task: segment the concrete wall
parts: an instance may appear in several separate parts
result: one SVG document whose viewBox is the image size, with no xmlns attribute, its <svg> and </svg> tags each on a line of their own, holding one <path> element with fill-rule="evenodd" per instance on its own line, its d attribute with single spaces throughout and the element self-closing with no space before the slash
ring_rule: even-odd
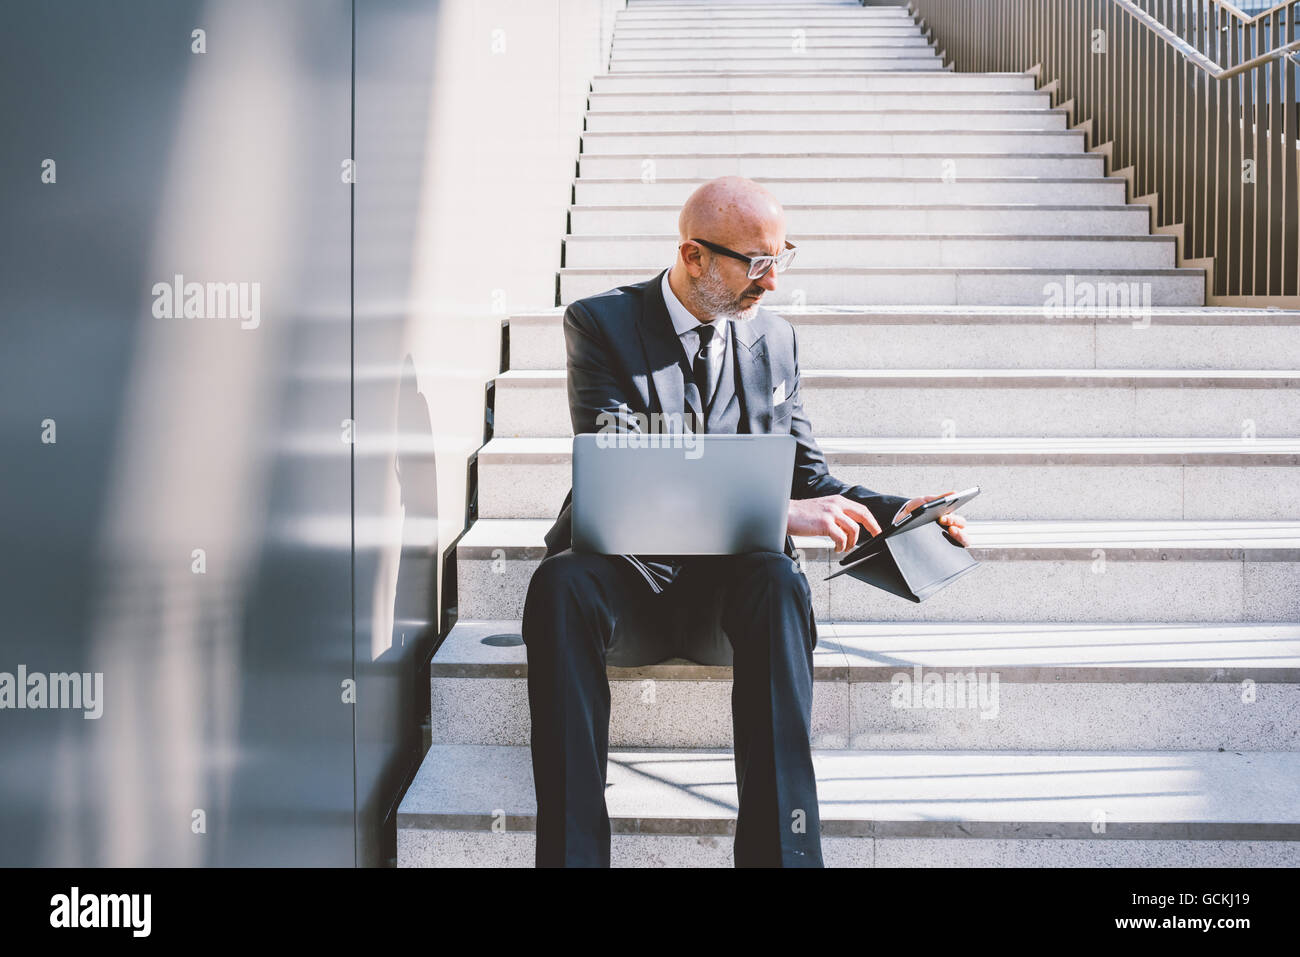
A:
<svg viewBox="0 0 1300 957">
<path fill-rule="evenodd" d="M 301 0 L 51 0 L 7 8 L 0 34 L 0 202 L 6 226 L 0 234 L 0 438 L 7 452 L 0 478 L 0 600 L 5 608 L 0 672 L 100 674 L 102 714 L 87 720 L 83 708 L 6 710 L 0 717 L 0 864 L 89 866 L 379 863 L 387 856 L 383 825 L 420 744 L 413 725 L 429 694 L 418 673 L 439 616 L 437 558 L 464 526 L 466 457 L 482 442 L 484 385 L 498 370 L 500 322 L 510 310 L 551 305 L 587 83 L 603 64 L 615 2 L 598 0 Z M 258 292 L 256 317 L 198 317 L 161 301 L 175 277 Z"/>
<path fill-rule="evenodd" d="M 589 81 L 605 69 L 617 0 L 458 0 L 436 4 L 388 1 L 357 6 L 356 348 L 356 603 L 359 796 L 387 801 L 420 756 L 414 716 L 428 704 L 428 690 L 414 667 L 431 653 L 440 619 L 444 552 L 465 527 L 467 459 L 484 442 L 485 388 L 500 369 L 501 323 L 513 311 L 552 306 Z M 386 816 L 392 808 L 375 806 L 365 813 Z"/>
</svg>

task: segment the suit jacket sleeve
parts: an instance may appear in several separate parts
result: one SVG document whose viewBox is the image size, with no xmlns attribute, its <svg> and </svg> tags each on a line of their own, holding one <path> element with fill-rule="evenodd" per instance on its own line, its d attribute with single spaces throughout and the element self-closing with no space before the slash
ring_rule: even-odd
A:
<svg viewBox="0 0 1300 957">
<path fill-rule="evenodd" d="M 630 415 L 632 400 L 640 402 L 634 395 L 630 397 L 610 368 L 611 350 L 607 348 L 597 324 L 581 305 L 575 301 L 566 308 L 563 321 L 566 349 L 568 401 L 574 435 L 602 431 L 641 432 L 640 422 Z"/>
<path fill-rule="evenodd" d="M 802 405 L 801 381 L 797 352 L 797 334 L 791 326 L 794 343 L 794 363 L 793 390 L 788 400 L 791 406 L 790 431 L 797 441 L 791 498 L 795 500 L 839 494 L 866 507 L 876 519 L 883 532 L 889 528 L 897 512 L 911 497 L 876 492 L 861 485 L 849 485 L 830 474 L 824 455 L 814 438 L 811 425 Z"/>
<path fill-rule="evenodd" d="M 630 395 L 611 369 L 610 358 L 614 353 L 608 347 L 593 318 L 577 301 L 566 307 L 563 324 L 566 346 L 567 385 L 572 427 L 575 434 L 598 432 L 641 432 L 641 421 L 633 417 L 632 400 L 640 401 L 634 394 Z M 682 571 L 681 561 L 669 556 L 622 556 L 638 571 L 653 592 L 662 593 Z M 571 489 L 562 508 L 561 517 L 545 538 L 549 552 L 570 546 L 572 536 Z"/>
</svg>

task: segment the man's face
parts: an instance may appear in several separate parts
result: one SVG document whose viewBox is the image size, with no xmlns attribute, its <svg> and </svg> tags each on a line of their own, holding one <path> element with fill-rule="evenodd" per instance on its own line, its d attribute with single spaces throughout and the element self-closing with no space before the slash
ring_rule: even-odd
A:
<svg viewBox="0 0 1300 957">
<path fill-rule="evenodd" d="M 706 249 L 707 263 L 700 277 L 695 280 L 695 292 L 700 305 L 710 313 L 745 322 L 755 318 L 763 295 L 777 287 L 776 267 L 771 268 L 759 279 L 748 279 L 748 266 L 741 261 Z M 774 223 L 770 229 L 755 230 L 739 241 L 713 240 L 735 251 L 750 256 L 779 254 L 785 247 L 784 227 Z"/>
</svg>

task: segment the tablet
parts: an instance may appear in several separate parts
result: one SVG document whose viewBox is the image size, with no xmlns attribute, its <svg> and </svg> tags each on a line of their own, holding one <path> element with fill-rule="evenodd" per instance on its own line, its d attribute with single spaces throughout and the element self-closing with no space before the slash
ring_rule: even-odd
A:
<svg viewBox="0 0 1300 957">
<path fill-rule="evenodd" d="M 863 558 L 884 539 L 932 521 L 961 507 L 980 493 L 980 486 L 975 486 L 960 492 L 954 492 L 946 496 L 936 499 L 914 508 L 903 522 L 890 528 L 883 529 L 880 535 L 872 537 L 840 560 L 840 565 L 847 565 L 858 561 Z"/>
</svg>

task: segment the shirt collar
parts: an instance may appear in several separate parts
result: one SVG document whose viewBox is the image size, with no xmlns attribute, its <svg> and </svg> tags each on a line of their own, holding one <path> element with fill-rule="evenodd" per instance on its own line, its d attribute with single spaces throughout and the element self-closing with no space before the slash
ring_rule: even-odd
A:
<svg viewBox="0 0 1300 957">
<path fill-rule="evenodd" d="M 685 333 L 694 329 L 700 322 L 680 301 L 671 288 L 668 276 L 670 270 L 665 270 L 661 284 L 664 300 L 675 330 L 679 337 Z M 710 321 L 715 331 L 714 339 L 725 342 L 729 325 L 724 316 L 719 316 Z"/>
</svg>

